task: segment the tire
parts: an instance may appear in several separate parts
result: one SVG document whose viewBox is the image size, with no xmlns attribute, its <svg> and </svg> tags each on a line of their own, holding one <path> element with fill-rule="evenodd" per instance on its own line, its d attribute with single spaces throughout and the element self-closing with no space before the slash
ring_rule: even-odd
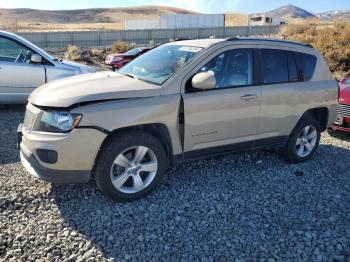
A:
<svg viewBox="0 0 350 262">
<path fill-rule="evenodd" d="M 94 176 L 97 186 L 103 194 L 115 201 L 133 201 L 144 197 L 153 191 L 162 179 L 168 164 L 165 151 L 163 146 L 156 138 L 149 134 L 144 132 L 129 132 L 111 138 L 103 148 L 98 158 L 94 172 Z"/>
<path fill-rule="evenodd" d="M 310 159 L 314 154 L 318 147 L 320 139 L 321 129 L 319 122 L 311 116 L 304 116 L 298 123 L 289 137 L 286 147 L 282 149 L 282 155 L 288 162 L 295 163 L 302 163 Z M 308 129 L 308 134 L 305 134 Z M 306 128 L 309 127 L 309 129 Z"/>
</svg>

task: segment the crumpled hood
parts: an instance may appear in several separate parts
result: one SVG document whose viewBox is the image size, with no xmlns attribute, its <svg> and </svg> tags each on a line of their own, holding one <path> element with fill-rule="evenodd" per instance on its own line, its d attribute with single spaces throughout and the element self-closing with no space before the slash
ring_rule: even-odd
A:
<svg viewBox="0 0 350 262">
<path fill-rule="evenodd" d="M 51 107 L 67 107 L 84 102 L 108 100 L 123 98 L 150 97 L 160 95 L 161 91 L 161 86 L 151 84 L 125 76 L 121 74 L 113 72 L 106 71 L 102 72 L 76 76 L 50 82 L 36 89 L 29 97 L 29 102 L 35 105 Z"/>
</svg>

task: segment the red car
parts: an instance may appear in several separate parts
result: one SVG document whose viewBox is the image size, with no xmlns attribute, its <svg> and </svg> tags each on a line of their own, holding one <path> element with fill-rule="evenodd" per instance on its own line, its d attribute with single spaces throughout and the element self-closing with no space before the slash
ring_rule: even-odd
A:
<svg viewBox="0 0 350 262">
<path fill-rule="evenodd" d="M 332 126 L 333 129 L 347 132 L 350 132 L 350 77 L 346 78 L 342 78 L 339 82 L 339 104 L 338 115 L 337 120 Z"/>
<path fill-rule="evenodd" d="M 147 52 L 152 49 L 149 47 L 141 47 L 139 48 L 134 48 L 122 54 L 111 54 L 106 57 L 105 63 L 108 67 L 114 71 L 117 69 L 119 69 L 123 66 L 137 57 Z"/>
</svg>

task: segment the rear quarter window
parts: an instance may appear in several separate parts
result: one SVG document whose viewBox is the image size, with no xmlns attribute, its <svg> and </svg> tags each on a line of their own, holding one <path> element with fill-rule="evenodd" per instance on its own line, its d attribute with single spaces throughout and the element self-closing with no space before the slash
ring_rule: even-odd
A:
<svg viewBox="0 0 350 262">
<path fill-rule="evenodd" d="M 303 75 L 303 80 L 306 81 L 310 80 L 312 77 L 314 73 L 317 60 L 316 56 L 308 54 L 302 53 L 297 53 L 298 58 L 299 62 Z"/>
</svg>

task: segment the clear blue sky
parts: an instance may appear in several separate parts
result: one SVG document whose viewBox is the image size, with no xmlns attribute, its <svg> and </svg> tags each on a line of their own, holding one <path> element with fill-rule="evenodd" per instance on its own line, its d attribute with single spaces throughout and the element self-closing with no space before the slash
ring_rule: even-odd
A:
<svg viewBox="0 0 350 262">
<path fill-rule="evenodd" d="M 233 12 L 250 13 L 270 10 L 287 4 L 292 4 L 294 5 L 315 13 L 333 10 L 350 10 L 350 0 L 292 0 L 288 1 L 282 0 L 0 0 L 0 8 L 27 8 L 53 10 L 61 9 L 79 9 L 99 7 L 122 7 L 144 5 L 163 5 L 179 7 L 205 13 L 214 13 Z"/>
</svg>

